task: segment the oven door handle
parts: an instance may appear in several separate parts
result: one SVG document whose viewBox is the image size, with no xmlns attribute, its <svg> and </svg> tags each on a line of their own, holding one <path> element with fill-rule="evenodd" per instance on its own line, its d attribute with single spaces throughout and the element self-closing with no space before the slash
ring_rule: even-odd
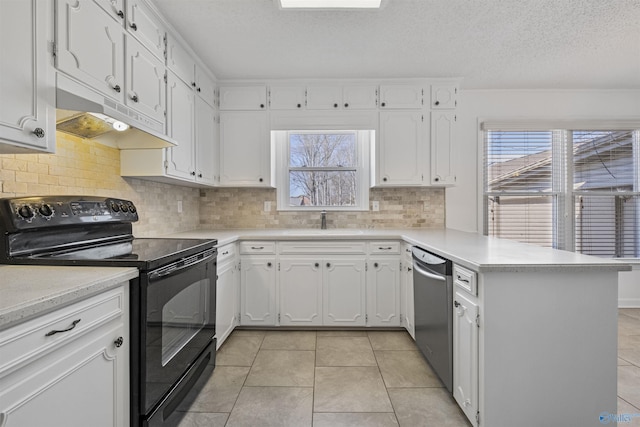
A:
<svg viewBox="0 0 640 427">
<path fill-rule="evenodd" d="M 200 264 L 208 262 L 216 257 L 217 252 L 213 251 L 211 254 L 203 258 L 197 259 L 195 257 L 189 258 L 185 261 L 181 260 L 160 268 L 154 270 L 147 275 L 150 281 L 156 280 L 167 276 L 175 274 L 186 269 L 194 267 Z"/>
</svg>

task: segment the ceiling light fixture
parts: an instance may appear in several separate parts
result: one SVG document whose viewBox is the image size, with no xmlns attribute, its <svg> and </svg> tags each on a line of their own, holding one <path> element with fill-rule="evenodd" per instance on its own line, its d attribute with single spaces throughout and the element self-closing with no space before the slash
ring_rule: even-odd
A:
<svg viewBox="0 0 640 427">
<path fill-rule="evenodd" d="M 280 4 L 283 9 L 287 9 L 291 8 L 298 9 L 371 9 L 380 8 L 381 0 L 280 0 Z"/>
</svg>

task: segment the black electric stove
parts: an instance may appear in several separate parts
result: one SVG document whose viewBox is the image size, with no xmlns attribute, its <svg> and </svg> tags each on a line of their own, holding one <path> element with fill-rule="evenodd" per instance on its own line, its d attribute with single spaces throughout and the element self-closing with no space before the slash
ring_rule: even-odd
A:
<svg viewBox="0 0 640 427">
<path fill-rule="evenodd" d="M 216 256 L 216 240 L 155 238 L 135 238 L 132 233 L 132 223 L 138 220 L 138 210 L 130 200 L 89 196 L 44 196 L 0 199 L 0 264 L 137 267 L 140 275 L 129 283 L 130 303 L 131 426 L 175 426 L 184 412 L 176 411 L 187 393 L 202 385 L 215 366 Z"/>
</svg>

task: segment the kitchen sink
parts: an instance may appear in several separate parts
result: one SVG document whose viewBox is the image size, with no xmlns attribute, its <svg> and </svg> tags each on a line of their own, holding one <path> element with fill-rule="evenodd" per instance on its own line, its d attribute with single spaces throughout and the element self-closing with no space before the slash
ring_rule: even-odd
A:
<svg viewBox="0 0 640 427">
<path fill-rule="evenodd" d="M 329 236 L 334 235 L 361 235 L 364 233 L 363 230 L 353 229 L 293 229 L 291 230 L 286 230 L 282 233 L 286 235 L 308 236 L 312 236 L 325 235 Z"/>
</svg>

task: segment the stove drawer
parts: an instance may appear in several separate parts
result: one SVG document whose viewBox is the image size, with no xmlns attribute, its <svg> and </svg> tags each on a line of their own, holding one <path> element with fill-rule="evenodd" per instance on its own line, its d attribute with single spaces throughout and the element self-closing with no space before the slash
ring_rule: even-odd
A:
<svg viewBox="0 0 640 427">
<path fill-rule="evenodd" d="M 126 307 L 125 291 L 122 286 L 62 308 L 50 313 L 28 321 L 0 332 L 0 374 L 17 369 L 86 334 L 115 319 L 122 317 Z"/>
<path fill-rule="evenodd" d="M 232 260 L 236 255 L 237 251 L 237 247 L 236 243 L 231 243 L 218 248 L 217 262 L 218 266 L 228 260 Z"/>
</svg>

